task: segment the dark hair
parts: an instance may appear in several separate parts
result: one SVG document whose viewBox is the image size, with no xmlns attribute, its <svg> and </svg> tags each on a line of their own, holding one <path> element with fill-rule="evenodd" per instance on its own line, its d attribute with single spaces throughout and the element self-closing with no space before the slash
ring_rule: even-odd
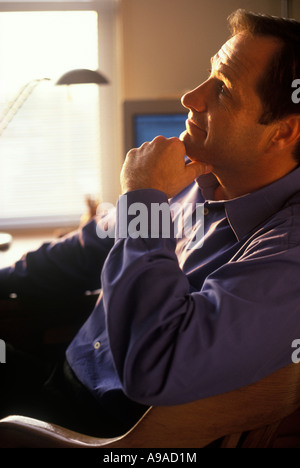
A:
<svg viewBox="0 0 300 468">
<path fill-rule="evenodd" d="M 230 15 L 228 19 L 230 30 L 232 36 L 236 34 L 244 31 L 254 36 L 270 36 L 279 40 L 282 45 L 278 53 L 275 54 L 267 68 L 266 72 L 258 84 L 257 90 L 264 108 L 264 112 L 260 119 L 260 124 L 268 124 L 292 114 L 300 114 L 300 104 L 294 103 L 292 99 L 292 82 L 296 79 L 300 79 L 300 23 L 293 19 L 282 18 L 250 12 L 242 9 L 238 9 Z M 300 164 L 300 138 L 293 153 L 295 158 Z"/>
</svg>

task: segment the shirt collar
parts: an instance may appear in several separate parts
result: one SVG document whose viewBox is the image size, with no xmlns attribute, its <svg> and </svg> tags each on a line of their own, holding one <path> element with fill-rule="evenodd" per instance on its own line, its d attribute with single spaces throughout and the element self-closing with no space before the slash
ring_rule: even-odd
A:
<svg viewBox="0 0 300 468">
<path fill-rule="evenodd" d="M 287 175 L 271 184 L 256 191 L 234 199 L 219 202 L 213 201 L 213 194 L 218 184 L 217 180 L 213 174 L 206 174 L 199 177 L 196 181 L 200 188 L 205 199 L 212 204 L 224 204 L 226 216 L 238 240 L 247 235 L 255 228 L 273 215 L 282 208 L 289 198 L 291 198 L 295 193 L 300 192 L 300 166 Z"/>
</svg>

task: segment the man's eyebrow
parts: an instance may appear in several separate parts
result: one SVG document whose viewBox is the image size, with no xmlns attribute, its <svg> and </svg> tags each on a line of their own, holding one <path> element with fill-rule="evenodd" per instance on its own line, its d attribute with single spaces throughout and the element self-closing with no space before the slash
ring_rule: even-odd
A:
<svg viewBox="0 0 300 468">
<path fill-rule="evenodd" d="M 217 59 L 223 69 L 218 69 L 216 70 L 216 74 L 219 75 L 224 78 L 224 80 L 230 83 L 231 87 L 234 87 L 235 81 L 232 77 L 228 75 L 224 69 L 225 66 L 226 68 L 226 65 L 222 63 L 219 57 L 218 58 L 215 56 L 214 56 L 210 58 L 210 62 L 212 69 L 216 64 Z"/>
</svg>

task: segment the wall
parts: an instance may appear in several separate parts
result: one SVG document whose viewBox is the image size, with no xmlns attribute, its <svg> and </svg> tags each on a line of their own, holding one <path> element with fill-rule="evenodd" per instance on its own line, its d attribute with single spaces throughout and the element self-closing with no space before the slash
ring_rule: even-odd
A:
<svg viewBox="0 0 300 468">
<path fill-rule="evenodd" d="M 290 15 L 290 17 L 297 19 L 299 22 L 300 20 L 300 0 L 291 0 Z"/>
<path fill-rule="evenodd" d="M 121 88 L 121 95 L 123 99 L 157 98 L 164 97 L 180 97 L 185 91 L 193 88 L 206 79 L 210 56 L 215 54 L 228 37 L 226 18 L 234 10 L 238 8 L 244 8 L 264 13 L 281 16 L 281 0 L 122 0 L 121 7 L 122 29 L 121 35 L 123 76 Z M 291 0 L 290 5 L 290 14 L 300 21 L 300 0 Z"/>
</svg>

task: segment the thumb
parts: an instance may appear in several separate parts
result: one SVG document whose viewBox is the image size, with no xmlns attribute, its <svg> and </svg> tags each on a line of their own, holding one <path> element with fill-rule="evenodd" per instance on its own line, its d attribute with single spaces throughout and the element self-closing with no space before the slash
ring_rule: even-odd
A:
<svg viewBox="0 0 300 468">
<path fill-rule="evenodd" d="M 200 162 L 194 161 L 185 166 L 185 168 L 186 180 L 191 182 L 195 179 L 201 175 L 209 173 L 212 171 L 212 166 Z"/>
</svg>

